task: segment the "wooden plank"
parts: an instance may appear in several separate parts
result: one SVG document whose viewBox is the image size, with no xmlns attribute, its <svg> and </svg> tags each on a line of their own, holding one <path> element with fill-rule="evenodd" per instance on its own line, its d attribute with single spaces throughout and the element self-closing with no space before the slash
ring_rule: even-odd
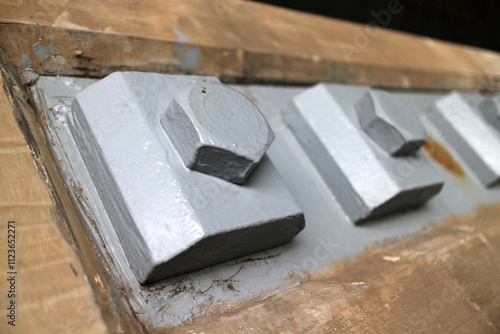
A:
<svg viewBox="0 0 500 334">
<path fill-rule="evenodd" d="M 225 81 L 262 81 L 304 83 L 328 81 L 397 88 L 498 90 L 500 86 L 500 55 L 494 52 L 442 42 L 387 30 L 292 11 L 257 3 L 233 0 L 219 0 L 210 2 L 199 0 L 172 0 L 164 1 L 148 0 L 137 3 L 130 0 L 120 2 L 91 0 L 87 1 L 80 0 L 68 2 L 57 0 L 19 4 L 11 0 L 0 0 L 0 45 L 19 70 L 23 67 L 21 58 L 24 52 L 31 59 L 34 69 L 43 73 L 100 77 L 117 70 L 130 70 L 184 73 L 221 76 Z"/>
<path fill-rule="evenodd" d="M 94 302 L 82 265 L 73 248 L 65 239 L 56 225 L 56 202 L 48 185 L 37 169 L 32 156 L 33 152 L 21 130 L 14 115 L 14 106 L 26 103 L 27 95 L 22 95 L 22 87 L 13 84 L 3 66 L 4 60 L 0 68 L 0 154 L 0 223 L 2 230 L 0 234 L 0 253 L 2 257 L 0 268 L 2 275 L 0 282 L 2 313 L 0 324 L 0 333 L 105 333 L 106 329 L 99 308 Z M 10 289 L 5 276 L 9 269 L 7 265 L 7 224 L 9 220 L 15 221 L 16 248 L 15 281 L 15 296 L 9 299 L 7 293 Z M 16 312 L 15 327 L 8 324 L 5 311 L 11 300 L 15 300 Z"/>
<path fill-rule="evenodd" d="M 17 299 L 19 303 L 19 324 L 14 328 L 1 323 L 0 332 L 87 333 L 143 333 L 144 329 L 131 310 L 126 292 L 119 289 L 109 275 L 109 268 L 101 261 L 102 255 L 98 253 L 86 230 L 76 203 L 72 201 L 40 125 L 44 124 L 31 106 L 32 98 L 25 89 L 18 74 L 0 49 L 0 121 L 0 154 L 6 154 L 0 157 L 1 184 L 3 192 L 0 196 L 0 218 L 3 222 L 14 219 L 17 225 L 21 225 L 18 268 L 20 293 Z M 0 251 L 5 251 L 7 234 L 0 237 L 3 242 Z M 2 306 L 9 300 L 3 293 L 0 298 Z M 4 287 L 4 280 L 0 286 Z"/>
</svg>

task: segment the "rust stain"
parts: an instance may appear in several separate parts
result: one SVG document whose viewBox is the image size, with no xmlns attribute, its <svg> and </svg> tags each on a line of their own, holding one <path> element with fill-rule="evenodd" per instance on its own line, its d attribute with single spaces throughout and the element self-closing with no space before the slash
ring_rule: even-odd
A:
<svg viewBox="0 0 500 334">
<path fill-rule="evenodd" d="M 429 136 L 427 143 L 422 147 L 430 156 L 433 159 L 451 173 L 459 177 L 465 177 L 466 173 L 461 166 L 453 157 L 448 151 L 448 150 L 439 143 L 433 137 Z"/>
</svg>

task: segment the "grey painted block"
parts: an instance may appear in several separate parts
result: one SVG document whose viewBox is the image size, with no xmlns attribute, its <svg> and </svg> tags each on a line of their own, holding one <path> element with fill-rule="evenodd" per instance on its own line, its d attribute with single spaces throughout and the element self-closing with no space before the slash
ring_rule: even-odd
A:
<svg viewBox="0 0 500 334">
<path fill-rule="evenodd" d="M 174 97 L 192 81 L 195 77 L 126 72 L 113 74 L 79 92 L 73 102 L 74 124 L 69 125 L 74 137 L 134 273 L 139 283 L 149 283 L 286 243 L 304 228 L 304 215 L 271 162 L 265 155 L 259 165 L 244 185 L 238 185 L 186 168 L 180 155 L 160 125 L 160 121 Z"/>
<path fill-rule="evenodd" d="M 464 96 L 459 93 L 455 92 L 436 101 L 429 116 L 434 123 L 443 133 L 447 142 L 454 148 L 468 166 L 483 183 L 488 187 L 498 183 L 500 179 L 500 133 L 496 131 L 492 124 L 488 124 L 479 111 L 470 106 Z M 482 106 L 485 110 L 487 106 L 483 102 Z"/>
<path fill-rule="evenodd" d="M 296 96 L 284 114 L 284 118 L 324 179 L 351 220 L 356 223 L 388 213 L 416 206 L 424 203 L 441 190 L 444 182 L 422 153 L 417 152 L 409 157 L 393 157 L 368 137 L 359 124 L 354 105 L 347 109 L 338 103 L 337 98 L 341 92 L 337 91 L 335 85 L 320 84 L 303 92 Z"/>
<path fill-rule="evenodd" d="M 479 107 L 485 119 L 494 127 L 500 132 L 500 96 L 494 96 L 484 100 Z"/>
</svg>

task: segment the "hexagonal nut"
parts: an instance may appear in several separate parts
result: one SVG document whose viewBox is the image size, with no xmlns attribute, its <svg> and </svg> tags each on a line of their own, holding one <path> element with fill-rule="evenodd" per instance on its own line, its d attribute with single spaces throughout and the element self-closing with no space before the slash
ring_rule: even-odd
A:
<svg viewBox="0 0 500 334">
<path fill-rule="evenodd" d="M 174 145 L 186 166 L 192 170 L 211 175 L 238 184 L 245 182 L 250 173 L 260 161 L 274 139 L 274 134 L 266 120 L 257 107 L 245 96 L 233 89 L 215 81 L 200 79 L 192 82 L 172 100 L 165 114 L 160 121 L 163 128 Z"/>
<path fill-rule="evenodd" d="M 398 98 L 384 91 L 369 90 L 360 100 L 355 106 L 357 115 L 361 126 L 368 136 L 382 148 L 393 156 L 398 156 L 407 155 L 420 149 L 427 142 L 427 135 L 423 124 L 418 114 L 408 105 Z"/>
<path fill-rule="evenodd" d="M 325 182 L 346 214 L 356 224 L 394 212 L 406 210 L 423 204 L 439 192 L 443 185 L 443 180 L 421 151 L 410 158 L 395 159 L 391 156 L 380 151 L 370 140 L 358 124 L 357 117 L 348 94 L 358 89 L 336 85 L 319 84 L 304 91 L 292 98 L 283 118 Z M 409 165 L 419 167 L 413 168 L 409 174 L 400 167 Z"/>
<path fill-rule="evenodd" d="M 479 107 L 480 110 L 485 119 L 494 127 L 500 132 L 500 96 L 496 96 L 487 99 L 482 102 Z"/>
</svg>

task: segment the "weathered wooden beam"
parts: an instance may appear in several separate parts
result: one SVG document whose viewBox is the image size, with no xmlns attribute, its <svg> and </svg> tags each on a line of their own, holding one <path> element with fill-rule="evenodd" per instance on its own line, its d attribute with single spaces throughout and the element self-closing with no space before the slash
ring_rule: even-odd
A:
<svg viewBox="0 0 500 334">
<path fill-rule="evenodd" d="M 500 55 L 494 52 L 442 42 L 383 29 L 391 18 L 398 15 L 404 6 L 393 0 L 388 8 L 373 14 L 373 21 L 362 25 L 296 12 L 258 3 L 232 0 L 204 1 L 198 0 L 142 1 L 138 3 L 127 1 L 116 3 L 109 1 L 55 1 L 18 4 L 8 0 L 0 0 L 0 44 L 18 69 L 31 65 L 37 71 L 47 74 L 67 74 L 81 76 L 101 77 L 117 70 L 152 71 L 166 73 L 188 73 L 219 76 L 226 81 L 301 83 L 327 81 L 409 89 L 467 89 L 498 90 L 500 86 Z"/>
<path fill-rule="evenodd" d="M 66 332 L 97 333 L 118 332 L 120 328 L 128 332 L 141 327 L 136 321 L 132 326 L 131 319 L 135 319 L 127 310 L 127 304 L 122 301 L 117 290 L 111 291 L 113 285 L 91 241 L 85 231 L 74 202 L 70 199 L 68 190 L 64 185 L 46 139 L 40 126 L 41 122 L 31 106 L 30 95 L 22 85 L 20 78 L 0 48 L 0 188 L 0 219 L 4 233 L 0 234 L 0 252 L 5 255 L 5 260 L 1 266 L 3 272 L 16 271 L 15 292 L 11 299 L 7 293 L 10 288 L 5 278 L 0 281 L 0 288 L 6 292 L 2 297 L 2 302 L 15 301 L 16 309 L 15 326 L 10 325 L 5 315 L 0 323 L 0 333 L 29 332 L 61 333 Z M 7 227 L 8 220 L 16 221 L 16 257 L 13 271 L 7 268 L 7 251 L 9 249 Z"/>
</svg>

